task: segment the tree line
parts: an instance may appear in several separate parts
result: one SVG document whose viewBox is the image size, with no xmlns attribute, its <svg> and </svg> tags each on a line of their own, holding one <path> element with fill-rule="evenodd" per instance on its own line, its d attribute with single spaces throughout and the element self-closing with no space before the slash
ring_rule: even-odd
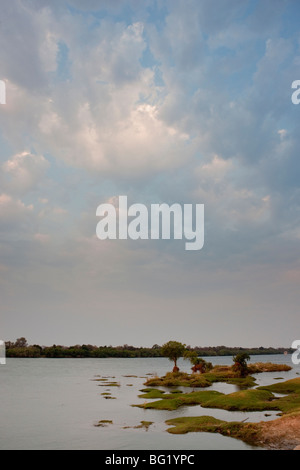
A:
<svg viewBox="0 0 300 470">
<path fill-rule="evenodd" d="M 5 343 L 6 347 L 6 357 L 33 358 L 141 358 L 164 357 L 163 346 L 155 344 L 151 347 L 137 347 L 125 344 L 122 346 L 98 346 L 87 344 L 68 346 L 57 345 L 47 346 L 42 346 L 37 344 L 29 345 L 25 337 L 21 337 L 14 342 L 8 341 Z M 287 348 L 260 347 L 256 348 L 230 347 L 225 346 L 207 347 L 197 347 L 186 346 L 187 350 L 195 353 L 200 357 L 223 356 L 235 356 L 242 353 L 249 355 L 262 355 L 283 354 L 286 352 L 290 354 L 294 352 L 294 350 Z"/>
</svg>

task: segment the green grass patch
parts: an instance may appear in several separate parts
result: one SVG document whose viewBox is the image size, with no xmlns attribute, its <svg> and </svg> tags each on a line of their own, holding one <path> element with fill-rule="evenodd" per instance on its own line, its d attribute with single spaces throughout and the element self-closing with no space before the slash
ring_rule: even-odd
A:
<svg viewBox="0 0 300 470">
<path fill-rule="evenodd" d="M 166 425 L 173 426 L 166 431 L 172 434 L 185 434 L 189 432 L 204 432 L 217 433 L 234 438 L 241 439 L 246 442 L 251 443 L 255 445 L 259 437 L 260 433 L 259 427 L 252 423 L 230 422 L 223 421 L 209 416 L 203 416 L 199 417 L 185 417 L 177 418 L 166 421 Z"/>
<path fill-rule="evenodd" d="M 167 394 L 157 390 L 148 392 L 140 397 L 143 398 L 162 398 L 152 402 L 140 404 L 135 406 L 146 409 L 175 410 L 182 406 L 191 406 L 200 405 L 204 408 L 212 408 L 223 409 L 229 411 L 268 411 L 277 410 L 285 413 L 296 410 L 300 407 L 300 395 L 293 394 L 280 398 L 275 397 L 270 390 L 260 389 L 249 389 L 235 392 L 231 394 L 224 394 L 213 390 L 203 391 L 195 391 L 190 393 L 174 394 Z"/>
<path fill-rule="evenodd" d="M 154 386 L 175 387 L 181 386 L 188 387 L 207 387 L 212 384 L 206 379 L 204 375 L 196 374 L 190 374 L 179 372 L 177 373 L 168 373 L 162 377 L 154 377 L 147 380 L 145 384 L 147 386 Z"/>
<path fill-rule="evenodd" d="M 279 410 L 286 414 L 291 413 L 296 411 L 300 411 L 300 378 L 296 378 L 287 381 L 274 384 L 268 386 L 264 386 L 258 387 L 258 390 L 263 390 L 284 395 L 277 399 L 277 403 Z"/>
<path fill-rule="evenodd" d="M 211 371 L 202 374 L 196 373 L 189 374 L 184 372 L 168 373 L 162 377 L 151 377 L 146 381 L 145 385 L 150 387 L 154 386 L 175 387 L 179 386 L 197 388 L 206 388 L 217 382 L 223 382 L 236 385 L 244 389 L 253 387 L 257 384 L 251 374 L 256 374 L 264 372 L 287 371 L 293 369 L 289 366 L 284 364 L 262 363 L 248 364 L 248 375 L 245 377 L 240 377 L 238 373 L 233 370 L 232 366 L 224 366 L 216 365 Z"/>
<path fill-rule="evenodd" d="M 140 395 L 139 394 L 139 398 L 150 399 L 162 398 L 165 394 L 165 391 L 153 388 L 147 388 L 145 389 L 139 390 L 144 393 Z"/>
<path fill-rule="evenodd" d="M 270 391 L 274 393 L 285 394 L 295 393 L 300 394 L 300 380 L 299 378 L 295 378 L 287 381 L 270 385 L 266 386 L 262 386 L 258 387 L 258 390 L 266 390 Z"/>
<path fill-rule="evenodd" d="M 209 372 L 201 374 L 197 373 L 191 374 L 181 372 L 173 373 L 168 373 L 162 377 L 153 377 L 147 380 L 145 384 L 147 386 L 179 387 L 204 388 L 210 387 L 213 383 L 222 382 L 239 386 L 241 388 L 248 388 L 253 387 L 256 383 L 254 378 L 250 376 L 244 377 L 240 377 L 237 373 L 233 372 L 231 367 L 225 366 L 217 366 Z"/>
<path fill-rule="evenodd" d="M 167 420 L 166 424 L 171 426 L 167 431 L 173 434 L 184 434 L 190 432 L 208 432 L 217 433 L 239 439 L 249 444 L 273 448 L 280 448 L 293 449 L 299 441 L 300 434 L 296 432 L 299 428 L 300 404 L 300 379 L 296 378 L 283 382 L 259 387 L 255 389 L 242 390 L 228 395 L 217 393 L 213 396 L 208 394 L 205 398 L 202 392 L 195 392 L 181 396 L 181 404 L 188 404 L 192 394 L 194 395 L 194 401 L 198 401 L 203 407 L 223 409 L 231 411 L 255 411 L 278 410 L 280 418 L 274 421 L 255 423 L 247 422 L 226 422 L 209 416 L 191 417 L 183 417 Z M 169 406 L 168 400 L 159 400 L 156 404 L 161 409 L 174 409 L 175 402 L 171 400 L 173 408 Z M 274 396 L 275 393 L 282 394 L 281 398 Z M 164 401 L 167 407 L 162 407 Z M 271 414 L 265 413 L 266 418 Z M 150 403 L 144 407 L 149 407 Z M 178 401 L 177 405 L 181 406 Z"/>
<path fill-rule="evenodd" d="M 170 411 L 175 410 L 182 406 L 190 406 L 201 405 L 212 399 L 217 396 L 224 395 L 219 392 L 215 391 L 197 391 L 197 392 L 177 394 L 173 395 L 172 394 L 164 395 L 163 399 L 152 402 L 142 404 L 138 405 L 132 405 L 134 406 L 146 409 L 153 409 L 168 410 Z"/>
<path fill-rule="evenodd" d="M 105 427 L 109 424 L 113 424 L 113 421 L 111 420 L 103 420 L 99 421 L 96 425 L 95 423 L 95 427 Z"/>
<path fill-rule="evenodd" d="M 236 385 L 241 388 L 245 389 L 250 388 L 256 385 L 255 379 L 249 375 L 245 377 L 240 377 L 236 374 L 231 371 L 221 371 L 217 372 L 211 372 L 203 374 L 206 380 L 208 380 L 211 385 L 219 382 Z"/>
<path fill-rule="evenodd" d="M 278 402 L 270 391 L 264 390 L 250 389 L 232 393 L 227 395 L 221 394 L 203 404 L 202 407 L 213 408 L 217 408 L 226 410 L 231 411 L 253 411 L 276 410 L 280 410 L 277 403 Z"/>
<path fill-rule="evenodd" d="M 141 404 L 135 406 L 148 409 L 175 410 L 182 406 L 189 406 L 200 405 L 204 408 L 216 408 L 231 411 L 269 411 L 276 410 L 284 414 L 294 412 L 300 410 L 300 379 L 296 378 L 291 380 L 257 388 L 242 388 L 238 391 L 230 394 L 224 394 L 213 390 L 199 391 L 194 391 L 190 393 L 183 393 L 178 390 L 168 393 L 162 390 L 154 388 L 148 388 L 141 390 L 144 394 L 138 397 L 148 399 L 155 399 L 155 401 Z M 172 383 L 172 386 L 177 385 L 183 385 L 187 381 L 190 385 L 195 380 L 204 379 L 211 383 L 230 380 L 251 384 L 252 377 L 247 377 L 244 379 L 232 377 L 232 371 L 228 371 L 228 367 L 217 367 L 214 371 L 195 377 L 198 374 L 193 374 L 189 375 L 184 373 L 168 374 L 164 377 L 160 378 L 156 378 L 161 384 Z M 278 397 L 274 396 L 274 393 L 285 395 Z"/>
</svg>

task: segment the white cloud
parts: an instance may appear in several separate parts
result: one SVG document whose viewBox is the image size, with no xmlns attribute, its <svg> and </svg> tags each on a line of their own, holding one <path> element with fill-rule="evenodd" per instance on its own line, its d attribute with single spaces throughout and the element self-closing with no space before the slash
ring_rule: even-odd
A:
<svg viewBox="0 0 300 470">
<path fill-rule="evenodd" d="M 25 151 L 17 154 L 7 161 L 1 166 L 6 177 L 5 187 L 11 192 L 15 194 L 23 194 L 36 188 L 43 178 L 49 166 L 48 161 L 43 156 L 30 153 Z"/>
<path fill-rule="evenodd" d="M 178 127 L 166 124 L 160 115 L 161 101 L 160 88 L 155 85 L 154 71 L 149 68 L 142 68 L 140 61 L 145 46 L 142 23 L 135 23 L 127 27 L 119 24 L 112 26 L 108 23 L 103 22 L 102 29 L 97 32 L 88 50 L 76 44 L 70 45 L 70 50 L 76 49 L 77 54 L 73 61 L 73 79 L 67 86 L 58 84 L 51 99 L 44 103 L 38 125 L 38 141 L 51 153 L 73 166 L 116 176 L 137 176 L 170 168 L 175 168 L 184 163 L 190 154 L 187 144 L 189 136 Z"/>
</svg>

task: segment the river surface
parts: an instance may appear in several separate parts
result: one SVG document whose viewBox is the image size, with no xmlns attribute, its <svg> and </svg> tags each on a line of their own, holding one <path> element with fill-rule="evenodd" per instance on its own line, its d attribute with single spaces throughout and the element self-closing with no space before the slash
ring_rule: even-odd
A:
<svg viewBox="0 0 300 470">
<path fill-rule="evenodd" d="M 172 369 L 172 365 L 166 358 L 102 359 L 8 359 L 7 364 L 0 366 L 0 383 L 1 391 L 0 414 L 0 450 L 176 450 L 232 450 L 251 450 L 251 447 L 238 440 L 216 434 L 200 433 L 189 433 L 185 435 L 173 435 L 166 432 L 167 426 L 164 421 L 175 417 L 207 415 L 230 421 L 264 421 L 277 418 L 276 412 L 230 412 L 223 410 L 205 409 L 200 406 L 182 407 L 175 411 L 147 410 L 130 406 L 146 401 L 138 397 L 149 374 L 161 376 Z M 291 371 L 259 374 L 255 377 L 258 385 L 269 384 L 279 381 L 299 377 L 300 367 L 292 365 L 291 356 L 256 356 L 251 358 L 251 362 L 263 362 L 284 363 L 294 367 Z M 209 388 L 225 393 L 231 393 L 237 389 L 234 385 L 217 384 Z M 232 364 L 232 357 L 204 358 L 214 364 Z M 182 371 L 190 372 L 189 362 L 180 360 L 178 364 Z M 118 386 L 110 386 L 96 379 L 109 377 L 108 382 L 117 382 Z M 140 425 L 141 421 L 154 422 L 148 429 L 135 427 Z M 113 421 L 103 427 L 95 426 L 101 420 Z"/>
</svg>

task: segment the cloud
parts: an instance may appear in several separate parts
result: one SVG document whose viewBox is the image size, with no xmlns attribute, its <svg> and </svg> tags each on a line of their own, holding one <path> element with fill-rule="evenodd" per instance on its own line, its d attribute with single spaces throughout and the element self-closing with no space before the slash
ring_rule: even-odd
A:
<svg viewBox="0 0 300 470">
<path fill-rule="evenodd" d="M 19 86 L 21 86 L 28 90 L 33 90 L 37 93 L 45 92 L 48 85 L 48 80 L 47 73 L 53 69 L 56 55 L 55 32 L 49 8 L 33 12 L 26 3 L 18 0 L 14 0 L 10 2 L 3 4 L 1 8 L 1 15 L 3 27 L 1 28 L 0 37 L 1 41 L 0 58 L 2 66 L 0 71 L 4 77 Z"/>
<path fill-rule="evenodd" d="M 155 84 L 154 72 L 149 68 L 142 68 L 140 61 L 145 45 L 143 34 L 143 24 L 137 23 L 127 26 L 118 24 L 113 26 L 103 21 L 102 29 L 97 32 L 97 43 L 87 51 L 82 49 L 74 61 L 72 70 L 73 80 L 66 86 L 57 86 L 54 94 L 42 111 L 38 127 L 40 140 L 49 151 L 70 165 L 115 176 L 137 177 L 147 173 L 153 173 L 182 165 L 190 153 L 188 146 L 189 135 L 174 126 L 167 125 L 159 116 L 160 100 L 160 90 Z"/>
<path fill-rule="evenodd" d="M 33 190 L 40 185 L 45 173 L 49 167 L 49 163 L 42 155 L 35 155 L 28 152 L 23 152 L 13 156 L 13 157 L 2 165 L 2 169 L 6 178 L 5 185 L 7 191 L 21 195 Z"/>
<path fill-rule="evenodd" d="M 143 327 L 146 317 L 155 318 L 152 335 L 157 334 L 157 321 L 162 320 L 166 332 L 175 317 L 179 319 L 184 308 L 186 314 L 181 329 L 200 320 L 205 327 L 204 338 L 213 336 L 215 324 L 221 324 L 220 341 L 226 326 L 245 322 L 254 335 L 259 314 L 269 321 L 284 307 L 284 295 L 289 295 L 288 279 L 298 279 L 299 268 L 296 253 L 299 240 L 299 108 L 291 104 L 291 82 L 297 78 L 300 54 L 294 2 L 265 1 L 261 3 L 224 0 L 215 7 L 208 1 L 126 2 L 39 0 L 13 0 L 3 5 L 0 60 L 7 87 L 7 105 L 0 108 L 1 168 L 0 183 L 1 251 L 7 276 L 2 288 L 3 300 L 9 308 L 18 310 L 25 299 L 26 314 L 33 318 L 47 305 L 48 323 L 63 317 L 66 324 L 84 325 L 85 315 L 91 318 L 94 332 L 104 323 L 115 339 L 115 318 L 125 327 L 129 318 Z M 102 243 L 96 239 L 96 207 L 113 196 L 127 194 L 131 202 L 205 203 L 206 242 L 203 251 L 191 256 L 177 243 Z M 291 322 L 298 303 L 297 294 L 294 290 L 288 300 Z M 239 325 L 233 335 L 228 329 L 226 333 L 233 341 Z M 16 299 L 13 294 L 16 290 L 23 295 Z M 66 328 L 63 334 L 73 336 Z"/>
<path fill-rule="evenodd" d="M 30 230 L 34 220 L 33 209 L 34 209 L 33 205 L 25 205 L 22 201 L 18 199 L 13 199 L 9 194 L 2 193 L 0 196 L 0 209 L 1 229 L 1 233 L 4 234 L 11 232 L 13 236 L 23 234 L 24 237 Z"/>
</svg>

